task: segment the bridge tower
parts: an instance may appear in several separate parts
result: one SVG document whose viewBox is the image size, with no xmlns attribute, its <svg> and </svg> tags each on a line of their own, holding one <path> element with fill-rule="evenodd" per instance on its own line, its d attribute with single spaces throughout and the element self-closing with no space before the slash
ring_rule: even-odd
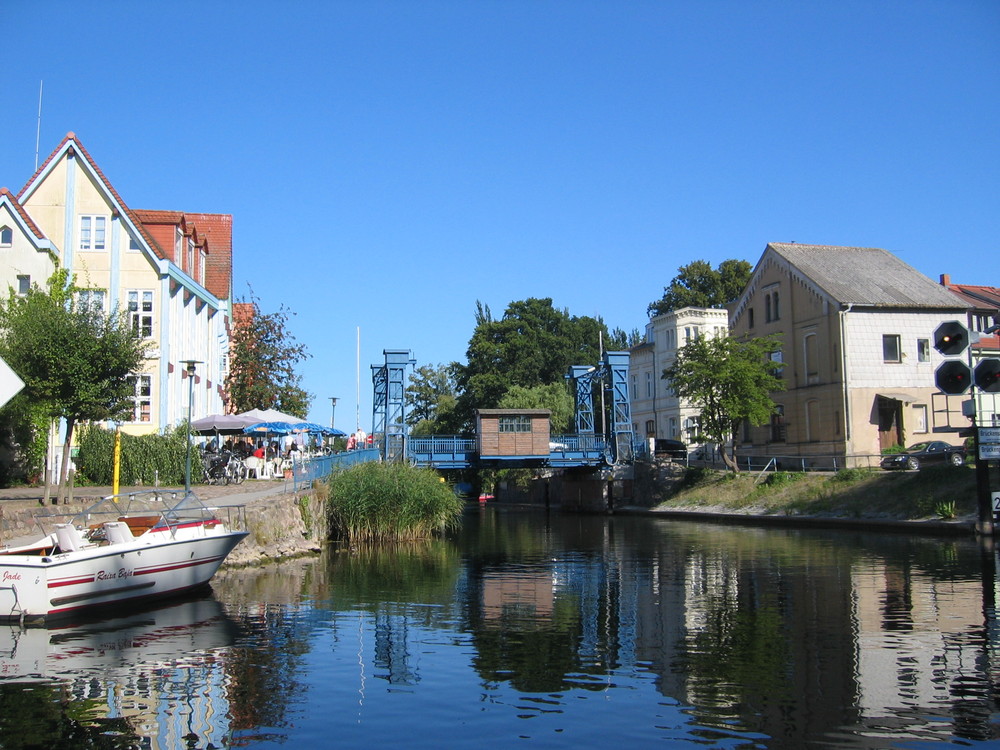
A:
<svg viewBox="0 0 1000 750">
<path fill-rule="evenodd" d="M 575 390 L 575 422 L 576 432 L 581 435 L 587 434 L 592 435 L 595 430 L 593 399 L 593 375 L 599 376 L 598 368 L 575 365 L 570 367 L 570 371 L 567 377 L 573 382 Z"/>
<path fill-rule="evenodd" d="M 382 457 L 384 461 L 403 460 L 406 454 L 406 439 L 408 431 L 405 419 L 405 376 L 407 367 L 414 365 L 416 361 L 409 350 L 387 349 L 382 351 L 385 358 L 384 365 L 371 365 L 374 389 L 373 410 L 373 434 L 382 436 Z"/>
<path fill-rule="evenodd" d="M 595 422 L 593 400 L 594 385 L 600 384 L 603 393 L 610 398 L 611 424 L 606 428 L 602 425 L 613 463 L 629 462 L 633 457 L 633 437 L 628 390 L 629 352 L 606 352 L 601 362 L 595 367 L 571 366 L 568 377 L 574 381 L 576 408 L 575 420 L 577 432 L 582 435 L 595 433 Z"/>
</svg>

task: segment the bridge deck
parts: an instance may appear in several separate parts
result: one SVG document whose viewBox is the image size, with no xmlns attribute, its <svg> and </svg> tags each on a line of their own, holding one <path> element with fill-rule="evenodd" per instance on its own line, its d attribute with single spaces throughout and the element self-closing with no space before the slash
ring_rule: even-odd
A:
<svg viewBox="0 0 1000 750">
<path fill-rule="evenodd" d="M 606 442 L 603 436 L 586 434 L 553 436 L 549 444 L 550 453 L 539 455 L 480 455 L 477 450 L 475 438 L 443 435 L 408 437 L 407 456 L 419 466 L 432 466 L 436 468 L 449 469 L 489 466 L 512 468 L 516 466 L 549 466 L 556 467 L 595 466 L 607 463 Z"/>
</svg>

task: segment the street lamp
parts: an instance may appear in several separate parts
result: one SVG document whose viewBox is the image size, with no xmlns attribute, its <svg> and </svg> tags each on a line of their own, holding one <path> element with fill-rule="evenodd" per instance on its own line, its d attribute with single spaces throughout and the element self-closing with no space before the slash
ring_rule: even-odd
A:
<svg viewBox="0 0 1000 750">
<path fill-rule="evenodd" d="M 338 397 L 328 397 L 331 402 L 331 429 L 335 428 L 335 410 L 338 399 Z"/>
<path fill-rule="evenodd" d="M 203 362 L 194 360 L 181 361 L 185 365 L 185 369 L 189 382 L 189 392 L 187 416 L 187 435 L 186 458 L 185 481 L 185 495 L 190 494 L 191 482 L 191 429 L 193 398 L 193 381 L 196 369 L 196 365 Z"/>
</svg>

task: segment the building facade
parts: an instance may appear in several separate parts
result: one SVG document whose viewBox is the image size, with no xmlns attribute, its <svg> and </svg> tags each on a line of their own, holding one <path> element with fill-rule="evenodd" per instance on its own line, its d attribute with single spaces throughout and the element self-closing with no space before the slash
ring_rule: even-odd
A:
<svg viewBox="0 0 1000 750">
<path fill-rule="evenodd" d="M 728 312 L 724 309 L 687 307 L 654 317 L 647 323 L 643 343 L 630 349 L 629 396 L 634 436 L 649 439 L 666 439 L 679 440 L 690 445 L 696 438 L 700 409 L 679 399 L 662 377 L 663 371 L 671 366 L 676 359 L 678 349 L 690 340 L 704 336 L 713 337 L 728 334 Z"/>
<path fill-rule="evenodd" d="M 68 268 L 90 302 L 109 310 L 126 310 L 135 329 L 150 342 L 150 356 L 136 378 L 133 412 L 121 425 L 123 431 L 138 434 L 160 431 L 187 418 L 189 398 L 193 418 L 223 411 L 223 385 L 226 377 L 231 296 L 231 216 L 131 210 L 73 133 L 68 134 L 15 197 L 8 192 L 0 193 L 0 285 L 23 293 L 32 284 L 43 286 L 56 267 Z M 196 361 L 194 382 L 188 382 L 186 361 Z M 214 265 L 210 259 L 218 246 L 220 258 Z"/>
<path fill-rule="evenodd" d="M 785 390 L 771 394 L 778 408 L 769 425 L 745 428 L 736 448 L 738 455 L 763 459 L 776 458 L 790 466 L 822 468 L 874 464 L 883 449 L 928 438 L 936 431 L 944 431 L 935 437 L 960 445 L 957 429 L 969 426 L 961 417 L 961 404 L 937 392 L 933 373 L 943 359 L 933 347 L 933 332 L 942 321 L 965 318 L 965 302 L 883 249 L 771 243 L 765 249 L 744 292 L 730 307 L 732 335 L 751 337 L 778 334 L 783 344 L 779 356 Z"/>
</svg>

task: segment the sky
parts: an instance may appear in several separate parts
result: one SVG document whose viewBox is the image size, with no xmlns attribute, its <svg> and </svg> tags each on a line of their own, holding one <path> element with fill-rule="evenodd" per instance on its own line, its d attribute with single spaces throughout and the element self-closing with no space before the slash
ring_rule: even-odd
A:
<svg viewBox="0 0 1000 750">
<path fill-rule="evenodd" d="M 644 330 L 647 309 L 687 262 L 736 258 L 756 264 L 769 241 L 886 248 L 934 280 L 948 272 L 954 281 L 1000 286 L 1000 3 L 995 0 L 665 1 L 454 0 L 94 2 L 0 0 L 0 185 L 19 191 L 39 163 L 73 130 L 130 208 L 233 214 L 234 295 L 257 298 L 263 312 L 290 311 L 290 331 L 312 356 L 300 366 L 303 386 L 314 396 L 310 419 L 348 429 L 371 426 L 372 366 L 383 364 L 383 349 L 409 349 L 419 366 L 464 361 L 478 300 L 499 317 L 510 302 L 540 296 L 575 316 L 601 316 L 610 329 Z"/>
</svg>

